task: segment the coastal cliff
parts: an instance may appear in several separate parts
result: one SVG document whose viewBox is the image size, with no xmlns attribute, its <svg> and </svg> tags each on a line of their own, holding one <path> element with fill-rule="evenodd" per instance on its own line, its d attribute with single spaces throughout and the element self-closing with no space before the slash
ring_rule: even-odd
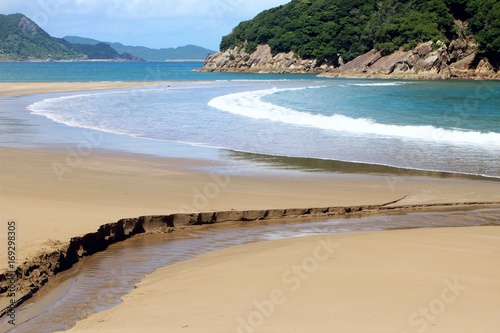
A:
<svg viewBox="0 0 500 333">
<path fill-rule="evenodd" d="M 500 4 L 496 1 L 461 0 L 361 1 L 343 2 L 339 0 L 293 0 L 287 4 L 262 12 L 251 20 L 242 22 L 228 35 L 222 38 L 219 52 L 208 57 L 201 71 L 276 73 L 315 73 L 331 77 L 362 77 L 417 78 L 465 78 L 496 79 L 500 78 Z"/>
<path fill-rule="evenodd" d="M 273 55 L 270 46 L 266 44 L 258 46 L 254 52 L 249 55 L 244 48 L 236 47 L 211 55 L 205 60 L 204 67 L 198 71 L 273 73 L 314 73 L 324 77 L 394 78 L 433 79 L 448 79 L 452 78 L 473 79 L 500 79 L 500 71 L 496 71 L 487 58 L 478 57 L 477 44 L 472 36 L 455 39 L 447 45 L 443 42 L 427 41 L 408 51 L 402 48 L 391 54 L 384 55 L 383 51 L 374 49 L 344 64 L 340 55 L 335 62 L 323 61 L 315 59 L 303 59 L 292 51 Z"/>
<path fill-rule="evenodd" d="M 468 23 L 457 20 L 455 24 L 459 37 L 451 41 L 448 45 L 440 41 L 435 42 L 431 41 L 421 43 L 407 52 L 402 48 L 392 54 L 384 55 L 382 51 L 373 49 L 349 62 L 322 75 L 326 77 L 356 77 L 399 78 L 444 79 L 456 78 L 469 79 L 500 79 L 500 71 L 496 71 L 487 58 L 478 54 L 479 46 L 473 35 L 467 35 Z"/>
</svg>

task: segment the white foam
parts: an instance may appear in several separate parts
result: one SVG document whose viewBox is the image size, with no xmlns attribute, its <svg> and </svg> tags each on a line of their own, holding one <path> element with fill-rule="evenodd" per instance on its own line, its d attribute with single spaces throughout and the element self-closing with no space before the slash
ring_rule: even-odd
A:
<svg viewBox="0 0 500 333">
<path fill-rule="evenodd" d="M 337 114 L 332 116 L 316 115 L 273 104 L 262 100 L 262 97 L 282 91 L 300 90 L 319 87 L 309 87 L 307 88 L 270 89 L 229 94 L 214 98 L 207 105 L 230 113 L 252 118 L 310 127 L 326 130 L 356 133 L 364 135 L 373 135 L 450 143 L 457 144 L 473 144 L 487 146 L 500 146 L 500 133 L 493 132 L 485 133 L 474 131 L 444 129 L 431 126 L 407 126 L 378 123 L 371 119 L 365 118 L 353 118 Z"/>
</svg>

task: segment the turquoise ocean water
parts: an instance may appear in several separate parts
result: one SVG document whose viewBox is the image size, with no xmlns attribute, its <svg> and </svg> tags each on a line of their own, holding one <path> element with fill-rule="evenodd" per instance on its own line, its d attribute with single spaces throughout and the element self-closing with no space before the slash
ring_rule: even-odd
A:
<svg viewBox="0 0 500 333">
<path fill-rule="evenodd" d="M 0 81 L 12 82 L 111 81 L 200 81 L 196 83 L 127 89 L 115 91 L 65 94 L 58 96 L 46 96 L 30 102 L 22 122 L 23 126 L 31 126 L 30 136 L 17 135 L 16 141 L 29 140 L 41 143 L 48 137 L 40 135 L 33 128 L 42 119 L 74 128 L 83 128 L 118 134 L 131 138 L 154 139 L 157 148 L 163 142 L 177 142 L 199 147 L 215 147 L 236 151 L 280 156 L 301 157 L 391 166 L 399 168 L 471 174 L 500 178 L 500 82 L 488 81 L 418 81 L 325 79 L 308 75 L 204 73 L 193 72 L 201 63 L 96 63 L 0 63 Z M 7 142 L 5 132 L 12 138 L 20 128 L 11 114 L 4 113 L 0 120 L 0 128 L 4 133 L 1 143 Z"/>
<path fill-rule="evenodd" d="M 302 157 L 324 161 L 346 161 L 349 168 L 356 169 L 356 163 L 391 166 L 407 169 L 443 171 L 451 175 L 461 173 L 500 178 L 500 82 L 486 81 L 418 81 L 323 79 L 310 75 L 294 75 L 203 73 L 192 72 L 202 63 L 0 63 L 0 82 L 139 81 L 194 81 L 181 84 L 92 92 L 0 97 L 0 146 L 43 146 L 61 145 L 66 148 L 91 143 L 92 147 L 170 156 L 172 148 L 183 149 L 185 155 L 203 157 L 211 147 L 222 148 L 234 157 L 252 155 L 239 152 L 277 156 Z M 245 224 L 233 230 L 207 230 L 176 241 L 171 239 L 174 233 L 148 243 L 148 237 L 139 237 L 120 247 L 111 247 L 85 266 L 57 302 L 44 307 L 43 313 L 12 330 L 18 332 L 52 332 L 69 328 L 89 314 L 113 307 L 147 274 L 158 268 L 204 251 L 249 241 L 261 241 L 312 234 L 415 227 L 432 227 L 498 224 L 497 211 L 464 212 L 396 216 L 377 216 L 360 219 L 337 219 L 326 222 L 290 225 L 287 229 L 283 226 Z M 115 258 L 129 258 L 131 263 L 127 265 Z M 19 318 L 24 318 L 23 309 L 19 309 Z"/>
</svg>

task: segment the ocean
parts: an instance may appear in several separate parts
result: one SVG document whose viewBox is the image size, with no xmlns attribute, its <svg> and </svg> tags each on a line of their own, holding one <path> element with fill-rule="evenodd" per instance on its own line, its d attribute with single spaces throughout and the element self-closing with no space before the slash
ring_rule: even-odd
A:
<svg viewBox="0 0 500 333">
<path fill-rule="evenodd" d="M 311 170 L 317 168 L 345 172 L 376 172 L 383 170 L 422 174 L 419 170 L 440 172 L 443 177 L 459 177 L 464 174 L 500 179 L 500 81 L 428 81 L 329 79 L 308 75 L 209 73 L 192 72 L 203 63 L 114 63 L 110 62 L 70 63 L 0 63 L 0 82 L 36 82 L 183 81 L 179 84 L 100 91 L 0 97 L 0 147 L 61 147 L 68 150 L 67 162 L 77 146 L 85 156 L 94 148 L 168 156 L 230 159 L 236 163 L 242 158 L 253 169 L 260 161 Z M 120 244 L 114 244 L 105 251 L 83 259 L 77 276 L 61 277 L 56 288 L 46 290 L 17 310 L 18 318 L 27 321 L 16 326 L 11 332 L 52 332 L 69 328 L 90 314 L 114 307 L 146 275 L 158 268 L 187 259 L 202 252 L 249 242 L 330 233 L 406 228 L 485 225 L 498 225 L 498 210 L 399 214 L 303 223 L 298 222 L 235 224 L 190 231 L 189 235 L 172 233 L 133 238 Z M 11 329 L 0 322 L 0 331 Z"/>
<path fill-rule="evenodd" d="M 193 147 L 205 147 L 220 148 L 228 151 L 273 156 L 293 157 L 395 167 L 400 169 L 435 171 L 453 174 L 466 174 L 500 178 L 500 81 L 423 81 L 319 78 L 313 75 L 281 74 L 203 73 L 192 70 L 202 66 L 200 62 L 174 63 L 119 63 L 93 62 L 89 63 L 0 63 L 0 81 L 12 82 L 109 81 L 186 81 L 180 84 L 109 91 L 62 94 L 55 96 L 44 96 L 27 104 L 28 116 L 23 117 L 22 124 L 31 128 L 30 136 L 20 136 L 16 141 L 29 140 L 43 145 L 49 135 L 38 135 L 33 128 L 40 118 L 72 128 L 87 129 L 125 136 L 131 140 L 150 140 L 155 146 L 148 153 L 164 154 L 160 148 L 163 143 L 176 143 Z M 11 113 L 0 118 L 1 131 L 12 130 L 12 124 L 19 124 Z"/>
</svg>

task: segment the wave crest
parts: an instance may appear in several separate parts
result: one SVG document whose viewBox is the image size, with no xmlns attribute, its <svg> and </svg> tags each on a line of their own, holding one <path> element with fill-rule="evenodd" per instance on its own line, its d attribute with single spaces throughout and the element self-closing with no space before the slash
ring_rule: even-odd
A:
<svg viewBox="0 0 500 333">
<path fill-rule="evenodd" d="M 326 130 L 355 133 L 361 135 L 376 135 L 386 137 L 396 137 L 409 139 L 442 142 L 457 144 L 469 144 L 493 146 L 500 146 L 500 133 L 492 132 L 486 133 L 456 129 L 447 129 L 436 127 L 430 125 L 424 126 L 385 124 L 380 123 L 368 118 L 353 118 L 338 114 L 330 116 L 320 115 L 300 111 L 266 102 L 261 98 L 278 92 L 308 89 L 317 87 L 308 87 L 306 88 L 295 88 L 271 89 L 234 93 L 216 97 L 209 101 L 208 105 L 217 109 L 234 114 L 252 118 L 285 123 L 294 125 L 311 127 Z"/>
</svg>

